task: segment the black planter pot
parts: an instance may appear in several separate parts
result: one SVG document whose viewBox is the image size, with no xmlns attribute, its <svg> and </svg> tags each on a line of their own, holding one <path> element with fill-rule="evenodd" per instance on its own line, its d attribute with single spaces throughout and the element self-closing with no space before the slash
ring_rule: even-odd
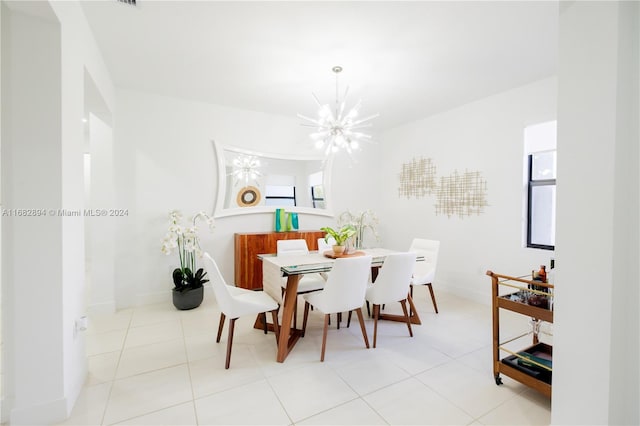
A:
<svg viewBox="0 0 640 426">
<path fill-rule="evenodd" d="M 204 288 L 202 287 L 194 289 L 187 289 L 181 292 L 176 290 L 175 288 L 172 290 L 173 294 L 173 303 L 176 308 L 180 310 L 188 310 L 193 309 L 199 306 L 203 302 Z"/>
</svg>

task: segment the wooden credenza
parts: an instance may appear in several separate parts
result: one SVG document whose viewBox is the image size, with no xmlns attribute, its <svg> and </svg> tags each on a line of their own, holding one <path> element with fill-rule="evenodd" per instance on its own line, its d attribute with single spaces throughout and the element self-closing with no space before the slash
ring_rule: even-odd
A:
<svg viewBox="0 0 640 426">
<path fill-rule="evenodd" d="M 278 240 L 289 239 L 305 239 L 310 250 L 317 250 L 317 238 L 324 238 L 325 232 L 318 230 L 313 230 L 309 231 L 269 232 L 243 233 L 236 233 L 234 236 L 234 254 L 235 258 L 234 277 L 236 286 L 249 289 L 262 289 L 262 262 L 257 258 L 258 254 L 272 253 L 276 253 Z"/>
</svg>

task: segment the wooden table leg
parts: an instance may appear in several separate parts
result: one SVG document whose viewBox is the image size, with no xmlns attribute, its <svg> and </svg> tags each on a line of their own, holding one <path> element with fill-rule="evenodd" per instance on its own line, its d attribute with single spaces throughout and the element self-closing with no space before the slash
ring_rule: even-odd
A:
<svg viewBox="0 0 640 426">
<path fill-rule="evenodd" d="M 301 275 L 288 275 L 287 284 L 283 302 L 283 306 L 282 325 L 280 329 L 278 344 L 277 361 L 280 362 L 284 362 L 289 353 L 297 341 L 302 335 L 302 330 L 294 329 L 291 328 L 293 316 L 295 313 L 295 306 L 297 298 L 297 291 L 298 285 Z"/>
</svg>

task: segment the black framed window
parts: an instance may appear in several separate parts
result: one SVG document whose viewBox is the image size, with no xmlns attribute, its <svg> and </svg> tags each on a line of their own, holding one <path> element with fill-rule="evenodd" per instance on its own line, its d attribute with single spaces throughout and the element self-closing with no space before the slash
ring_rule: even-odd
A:
<svg viewBox="0 0 640 426">
<path fill-rule="evenodd" d="M 529 154 L 528 159 L 528 193 L 527 222 L 527 247 L 551 250 L 555 250 L 556 186 L 556 150 Z"/>
<path fill-rule="evenodd" d="M 312 204 L 314 208 L 326 208 L 324 192 L 324 188 L 323 185 L 316 185 L 311 187 L 311 192 Z"/>
<path fill-rule="evenodd" d="M 271 185 L 267 185 L 265 191 L 265 205 L 270 206 L 297 206 L 296 193 L 295 186 Z"/>
</svg>

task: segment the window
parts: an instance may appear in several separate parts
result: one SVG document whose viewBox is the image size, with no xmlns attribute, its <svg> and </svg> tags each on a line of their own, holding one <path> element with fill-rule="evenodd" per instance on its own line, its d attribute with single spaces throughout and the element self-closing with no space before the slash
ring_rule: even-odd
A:
<svg viewBox="0 0 640 426">
<path fill-rule="evenodd" d="M 554 250 L 555 244 L 556 188 L 556 150 L 528 154 L 528 182 L 527 237 L 527 247 Z"/>
<path fill-rule="evenodd" d="M 281 185 L 267 185 L 265 192 L 265 205 L 270 206 L 296 206 L 296 195 L 295 186 Z"/>
<path fill-rule="evenodd" d="M 316 186 L 311 186 L 311 190 L 312 204 L 314 208 L 326 208 L 325 202 L 324 191 L 323 185 L 314 185 Z"/>
</svg>

